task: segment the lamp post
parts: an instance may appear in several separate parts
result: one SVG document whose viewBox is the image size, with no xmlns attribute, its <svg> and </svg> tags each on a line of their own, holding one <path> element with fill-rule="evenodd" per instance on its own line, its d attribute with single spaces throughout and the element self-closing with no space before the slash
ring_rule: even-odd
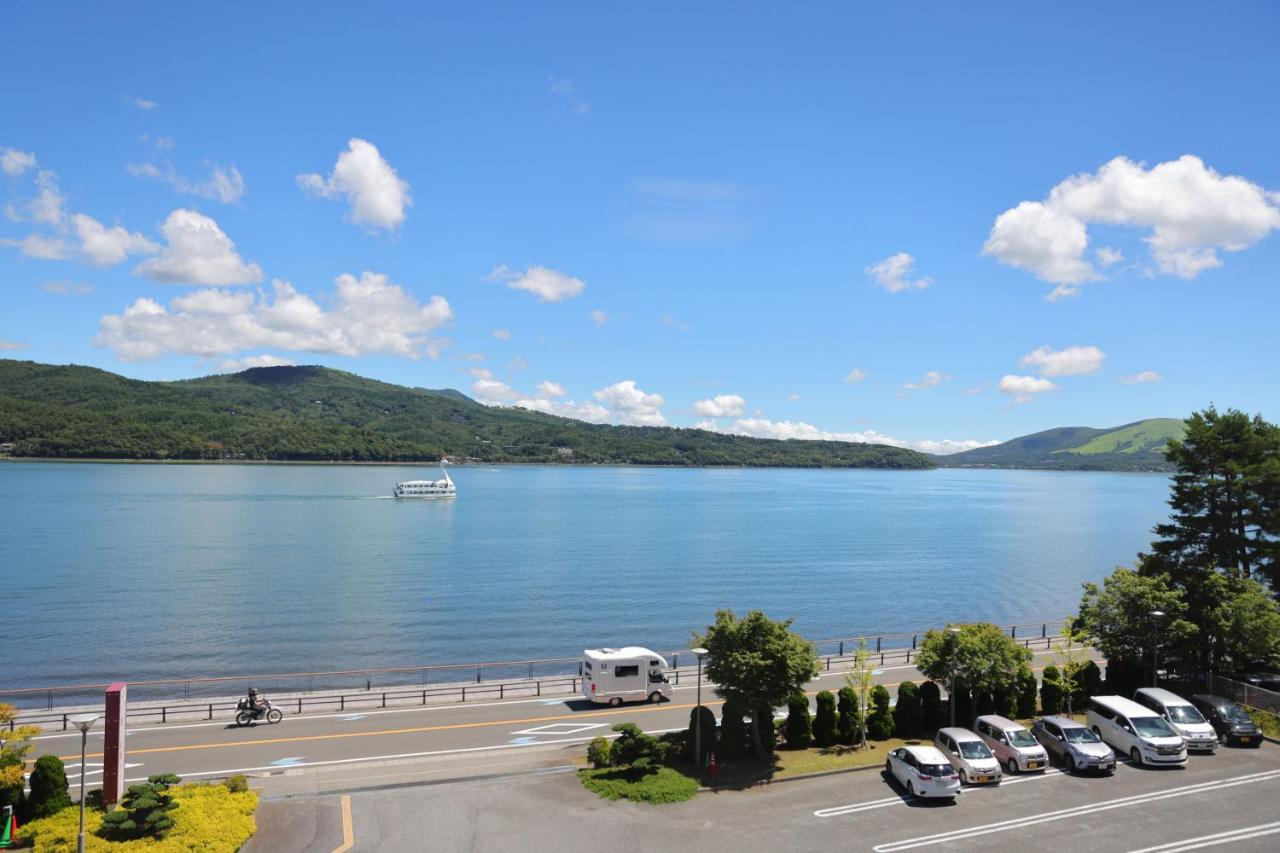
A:
<svg viewBox="0 0 1280 853">
<path fill-rule="evenodd" d="M 702 768 L 701 743 L 701 681 L 702 661 L 709 653 L 707 649 L 699 647 L 691 650 L 697 660 L 697 701 L 695 713 L 695 760 L 700 777 Z"/>
<path fill-rule="evenodd" d="M 79 828 L 77 848 L 78 853 L 85 853 L 85 794 L 86 756 L 87 734 L 101 716 L 95 713 L 71 715 L 70 720 L 80 731 L 82 735 L 80 771 L 79 820 Z"/>
<path fill-rule="evenodd" d="M 950 671 L 949 698 L 950 712 L 950 723 L 951 727 L 955 727 L 956 723 L 955 717 L 956 713 L 955 690 L 955 658 L 954 660 L 955 645 L 961 632 L 959 628 L 950 626 L 947 630 L 949 635 L 949 641 L 952 646 L 952 657 Z"/>
<path fill-rule="evenodd" d="M 1149 610 L 1149 614 L 1152 618 L 1152 648 L 1153 658 L 1152 681 L 1152 687 L 1158 687 L 1158 647 L 1159 643 L 1158 626 L 1158 620 L 1166 615 L 1162 610 Z"/>
</svg>

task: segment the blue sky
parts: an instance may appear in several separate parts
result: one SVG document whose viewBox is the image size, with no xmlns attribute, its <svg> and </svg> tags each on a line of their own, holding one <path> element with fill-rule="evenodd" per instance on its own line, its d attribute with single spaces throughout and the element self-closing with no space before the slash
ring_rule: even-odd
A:
<svg viewBox="0 0 1280 853">
<path fill-rule="evenodd" d="M 616 422 L 707 425 L 748 434 L 882 439 L 944 451 L 1061 425 L 1110 426 L 1150 416 L 1182 416 L 1211 402 L 1276 416 L 1280 247 L 1279 7 L 1274 4 L 1072 4 L 1039 10 L 1020 4 L 712 4 L 607 10 L 596 5 L 473 4 L 469 9 L 308 4 L 305 16 L 227 2 L 206 15 L 175 5 L 24 4 L 7 9 L 0 95 L 0 345 L 3 357 L 88 364 L 144 379 L 191 377 L 257 363 L 319 363 L 404 385 L 457 388 L 485 400 Z"/>
</svg>

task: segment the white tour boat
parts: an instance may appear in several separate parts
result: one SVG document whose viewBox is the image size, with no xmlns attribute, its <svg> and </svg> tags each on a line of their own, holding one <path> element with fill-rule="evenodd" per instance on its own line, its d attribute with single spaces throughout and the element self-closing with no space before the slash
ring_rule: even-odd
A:
<svg viewBox="0 0 1280 853">
<path fill-rule="evenodd" d="M 397 498 L 443 498 L 456 496 L 456 487 L 444 467 L 447 460 L 443 460 L 441 464 L 442 478 L 437 480 L 414 480 L 397 482 L 393 491 L 393 496 Z"/>
</svg>

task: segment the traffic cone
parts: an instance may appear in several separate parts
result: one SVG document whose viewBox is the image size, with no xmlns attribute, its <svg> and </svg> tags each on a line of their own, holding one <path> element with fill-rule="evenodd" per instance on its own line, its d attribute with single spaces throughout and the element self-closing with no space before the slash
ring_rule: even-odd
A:
<svg viewBox="0 0 1280 853">
<path fill-rule="evenodd" d="M 712 777 L 716 777 L 718 770 L 715 753 L 711 753 L 710 757 L 709 774 Z"/>
</svg>

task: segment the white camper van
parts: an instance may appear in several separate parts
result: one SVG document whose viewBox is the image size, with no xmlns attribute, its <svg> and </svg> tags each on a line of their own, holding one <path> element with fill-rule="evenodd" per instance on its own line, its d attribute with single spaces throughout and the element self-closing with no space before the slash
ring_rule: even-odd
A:
<svg viewBox="0 0 1280 853">
<path fill-rule="evenodd" d="M 660 655 L 644 647 L 627 647 L 619 649 L 606 648 L 584 650 L 581 665 L 583 696 L 590 701 L 616 706 L 625 701 L 648 701 L 654 703 L 671 698 L 671 687 L 666 675 L 667 663 Z"/>
</svg>

